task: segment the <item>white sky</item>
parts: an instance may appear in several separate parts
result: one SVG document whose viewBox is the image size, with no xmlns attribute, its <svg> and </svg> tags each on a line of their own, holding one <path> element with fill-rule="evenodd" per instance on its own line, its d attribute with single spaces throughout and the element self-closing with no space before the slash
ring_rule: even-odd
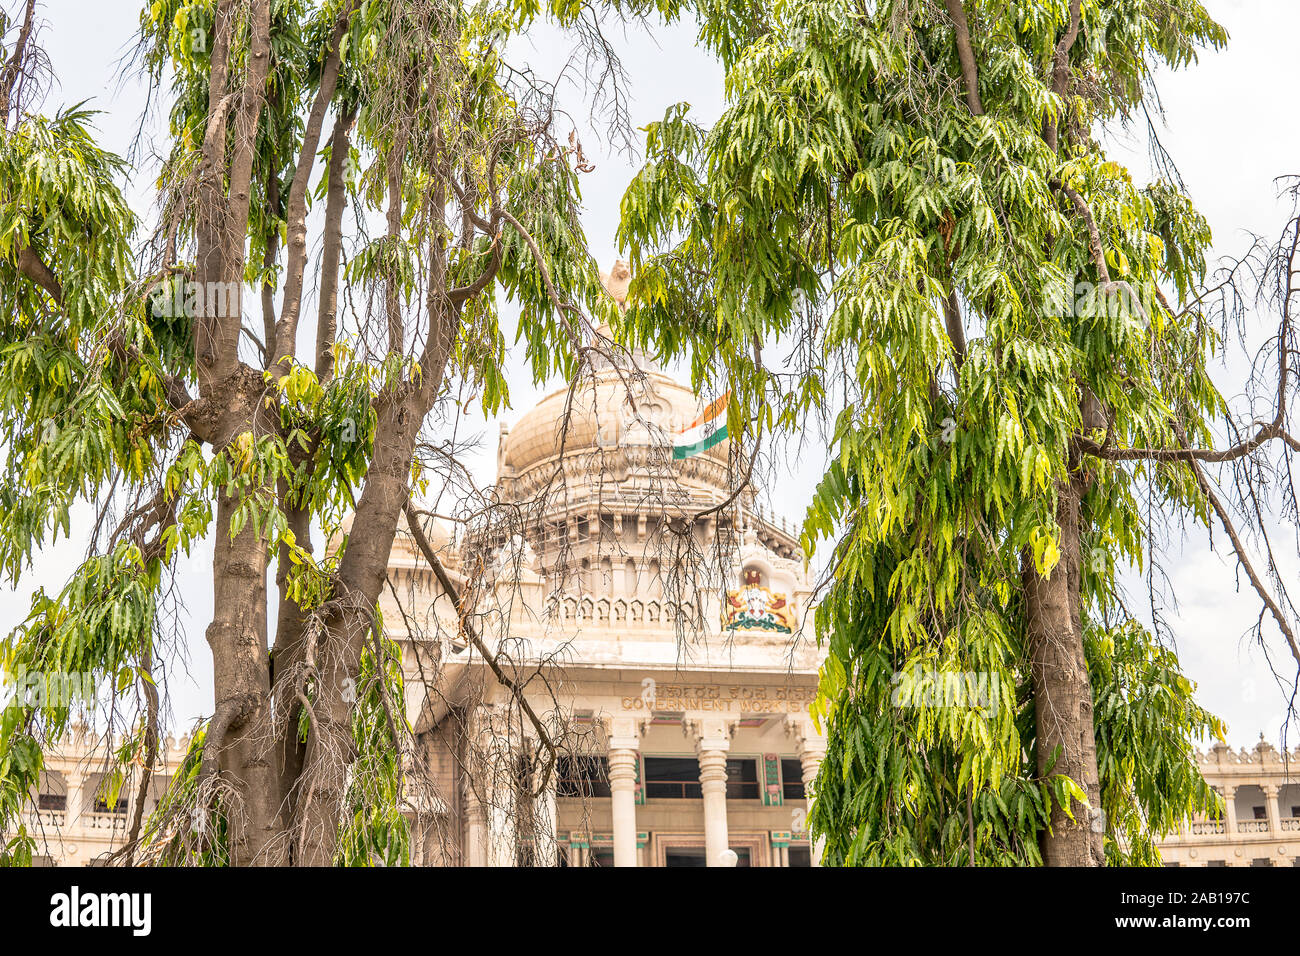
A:
<svg viewBox="0 0 1300 956">
<path fill-rule="evenodd" d="M 1275 237 L 1288 211 L 1277 201 L 1273 177 L 1300 171 L 1300 125 L 1293 120 L 1294 38 L 1300 35 L 1300 4 L 1289 0 L 1208 0 L 1207 7 L 1231 33 L 1226 51 L 1205 55 L 1197 67 L 1162 78 L 1159 86 L 1168 118 L 1161 138 L 1181 170 L 1193 198 L 1214 229 L 1217 255 L 1244 252 L 1247 231 Z M 1176 632 L 1185 670 L 1199 685 L 1199 701 L 1228 722 L 1230 742 L 1248 746 L 1262 732 L 1277 741 L 1285 704 L 1257 646 L 1241 639 L 1259 615 L 1259 602 L 1247 583 L 1238 588 L 1232 559 L 1210 552 L 1205 532 L 1194 528 L 1182 548 L 1174 547 L 1165 563 L 1180 607 L 1165 612 Z M 98 119 L 104 145 L 125 155 L 135 135 L 145 103 L 145 90 L 133 81 L 118 83 L 119 60 L 130 47 L 144 0 L 45 0 L 42 41 L 52 58 L 59 84 L 47 101 L 47 109 L 85 99 L 106 113 Z M 694 30 L 677 25 L 654 33 L 613 31 L 630 79 L 632 121 L 638 127 L 660 118 L 668 105 L 687 100 L 701 122 L 712 122 L 722 109 L 722 72 L 694 44 Z M 210 549 L 199 548 L 178 570 L 178 583 L 187 604 L 188 667 L 174 666 L 168 676 L 176 728 L 211 711 L 211 670 L 203 634 L 211 610 Z M 590 129 L 582 141 L 597 170 L 584 178 L 584 222 L 593 251 L 605 266 L 614 259 L 619 200 L 635 165 L 627 157 L 612 155 Z M 7 631 L 25 618 L 30 593 L 37 585 L 56 593 L 83 553 L 88 524 L 84 516 L 73 527 L 74 538 L 47 549 L 16 591 L 0 589 L 0 629 Z M 824 463 L 805 455 L 782 480 L 777 511 L 791 517 L 800 517 Z M 568 41 L 545 29 L 514 53 L 515 62 L 527 58 L 542 75 L 557 76 L 569 51 Z M 1110 141 L 1116 158 L 1127 162 L 1139 181 L 1150 177 L 1144 130 Z M 520 356 L 512 351 L 509 364 L 514 410 L 503 417 L 513 423 L 542 393 L 531 386 Z M 127 192 L 146 223 L 150 221 L 153 169 L 144 161 L 133 176 Z M 496 422 L 484 422 L 478 429 L 485 438 L 474 460 L 474 471 L 485 484 L 494 478 Z M 1215 372 L 1221 389 L 1231 398 L 1241 390 L 1239 365 Z M 1275 658 L 1285 673 L 1288 666 L 1276 628 L 1267 628 Z M 1143 584 L 1130 574 L 1127 582 L 1135 603 L 1141 603 Z M 1296 537 L 1289 527 L 1274 538 L 1283 550 Z M 586 117 L 574 90 L 575 120 Z M 156 116 L 144 128 L 156 136 L 160 122 Z M 1289 564 L 1295 580 L 1300 560 Z M 15 0 L 0 0 L 10 10 Z"/>
</svg>

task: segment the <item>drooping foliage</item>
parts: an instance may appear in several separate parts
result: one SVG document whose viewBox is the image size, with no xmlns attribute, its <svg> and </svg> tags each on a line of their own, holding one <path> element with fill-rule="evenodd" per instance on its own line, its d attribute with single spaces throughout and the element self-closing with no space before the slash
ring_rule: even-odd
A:
<svg viewBox="0 0 1300 956">
<path fill-rule="evenodd" d="M 1214 513 L 1187 461 L 1113 460 L 1097 450 L 1186 448 L 1213 443 L 1209 425 L 1226 410 L 1205 366 L 1220 343 L 1205 303 L 1180 307 L 1203 287 L 1211 231 L 1176 182 L 1137 183 L 1094 134 L 1148 108 L 1154 70 L 1193 64 L 1198 49 L 1227 39 L 1196 0 L 966 4 L 976 97 L 968 94 L 959 32 L 942 3 L 782 1 L 701 6 L 701 35 L 726 65 L 727 109 L 707 130 L 678 105 L 646 130 L 646 162 L 623 197 L 621 235 L 634 267 L 627 339 L 692 362 L 696 381 L 724 379 L 733 392 L 732 427 L 744 425 L 749 439 L 806 435 L 809 421 L 825 421 L 831 458 L 805 519 L 803 546 L 829 573 L 815 623 L 828 652 L 815 708 L 830 740 L 811 819 L 832 864 L 1036 864 L 1054 806 L 1074 814 L 1089 801 L 1077 781 L 1038 760 L 1026 603 L 1027 582 L 1068 566 L 1092 691 L 1107 861 L 1155 864 L 1154 839 L 1218 801 L 1195 768 L 1195 742 L 1223 735 L 1221 723 L 1199 707 L 1172 651 L 1135 621 L 1117 589 L 1117 567 L 1149 561 L 1152 507 L 1210 521 Z M 1065 555 L 1058 515 L 1062 488 L 1081 494 L 1079 540 Z"/>
<path fill-rule="evenodd" d="M 395 647 L 385 641 L 375 602 L 402 500 L 450 467 L 420 425 L 453 419 L 466 400 L 491 416 L 506 407 L 504 314 L 519 313 L 516 336 L 538 379 L 574 372 L 580 345 L 611 310 L 578 222 L 582 162 L 549 87 L 505 58 L 505 47 L 545 16 L 571 27 L 592 13 L 585 5 L 410 0 L 150 0 L 141 12 L 137 63 L 164 104 L 170 145 L 157 171 L 159 218 L 150 233 L 139 229 L 121 191 L 133 169 L 95 144 L 91 113 L 79 106 L 49 115 L 33 97 L 8 99 L 0 148 L 0 419 L 5 437 L 0 490 L 0 569 L 16 585 L 38 552 L 70 529 L 77 508 L 102 515 L 87 559 L 57 598 L 37 593 L 28 620 L 3 642 L 3 670 L 89 671 L 96 681 L 80 699 L 13 699 L 0 718 L 0 825 L 7 861 L 29 861 L 35 844 L 20 812 L 31 807 L 46 749 L 81 715 L 107 712 L 126 741 L 116 756 L 129 787 L 140 783 L 129 767 L 153 764 L 164 719 L 158 691 L 177 649 L 169 591 L 178 558 L 215 539 L 216 610 L 206 635 L 216 662 L 216 709 L 150 820 L 132 820 L 127 857 L 168 863 L 407 862 L 411 741 Z M 32 75 L 37 34 L 4 22 L 0 59 Z M 372 516 L 357 528 L 375 539 L 354 555 L 340 520 L 359 505 Z M 280 779 L 254 774 L 271 740 Z M 267 634 L 267 603 L 279 597 L 279 634 Z M 313 531 L 336 543 L 327 554 L 310 542 Z M 260 572 L 280 560 L 273 593 Z"/>
</svg>

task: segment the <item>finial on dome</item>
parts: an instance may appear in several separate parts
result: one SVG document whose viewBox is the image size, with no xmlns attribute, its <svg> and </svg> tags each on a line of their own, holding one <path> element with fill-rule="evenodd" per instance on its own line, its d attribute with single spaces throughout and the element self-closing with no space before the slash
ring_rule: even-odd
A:
<svg viewBox="0 0 1300 956">
<path fill-rule="evenodd" d="M 617 259 L 608 273 L 601 271 L 600 278 L 602 283 L 606 290 L 617 303 L 621 311 L 626 310 L 626 297 L 631 275 L 627 261 Z"/>
</svg>

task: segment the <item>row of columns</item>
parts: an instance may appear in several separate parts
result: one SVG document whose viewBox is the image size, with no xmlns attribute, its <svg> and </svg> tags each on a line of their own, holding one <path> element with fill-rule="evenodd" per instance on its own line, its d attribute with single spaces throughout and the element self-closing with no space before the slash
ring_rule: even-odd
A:
<svg viewBox="0 0 1300 956">
<path fill-rule="evenodd" d="M 536 744 L 521 738 L 517 723 L 512 729 L 507 709 L 486 705 L 475 709 L 468 738 L 478 743 L 467 756 L 462 795 L 466 842 L 465 863 L 470 866 L 514 866 L 517 844 L 519 811 L 515 777 L 518 754 Z M 698 763 L 703 808 L 706 861 L 707 866 L 730 866 L 727 809 L 727 758 L 739 718 L 727 716 L 687 717 L 683 722 L 683 733 L 693 741 Z M 651 721 L 647 717 L 605 717 L 604 722 L 615 866 L 638 866 L 636 795 L 641 740 Z M 556 859 L 558 822 L 553 772 L 549 787 L 532 787 L 531 803 L 533 848 L 538 860 Z M 811 794 L 827 745 L 808 717 L 787 716 L 785 728 L 796 744 L 805 792 Z M 820 864 L 821 841 L 811 848 L 813 866 Z"/>
<path fill-rule="evenodd" d="M 729 866 L 729 833 L 727 815 L 727 762 L 730 746 L 738 721 L 736 717 L 689 717 L 683 721 L 684 734 L 693 739 L 698 762 L 703 807 L 706 861 L 707 866 Z M 637 866 L 637 836 L 635 791 L 640 740 L 649 723 L 648 718 L 606 717 L 608 778 L 610 783 L 615 866 Z M 787 717 L 786 729 L 796 740 L 805 791 L 810 795 L 826 748 L 824 738 L 817 734 L 810 719 Z M 812 848 L 813 865 L 820 863 L 820 842 Z"/>
<path fill-rule="evenodd" d="M 1264 795 L 1269 831 L 1274 834 L 1279 833 L 1281 816 L 1279 806 L 1280 785 L 1275 784 L 1258 784 Z M 1218 788 L 1225 801 L 1225 833 L 1235 835 L 1238 831 L 1235 797 L 1240 785 L 1225 785 Z"/>
</svg>

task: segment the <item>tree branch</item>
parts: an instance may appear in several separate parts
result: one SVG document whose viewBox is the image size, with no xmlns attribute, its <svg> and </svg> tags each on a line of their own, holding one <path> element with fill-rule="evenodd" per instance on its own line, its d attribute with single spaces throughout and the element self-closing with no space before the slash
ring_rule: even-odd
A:
<svg viewBox="0 0 1300 956">
<path fill-rule="evenodd" d="M 34 27 L 35 0 L 27 0 L 23 24 L 20 30 L 12 55 L 0 70 L 0 128 L 7 128 L 8 115 L 14 91 L 23 75 L 26 48 Z"/>
<path fill-rule="evenodd" d="M 338 281 L 342 246 L 342 218 L 344 213 L 347 187 L 345 173 L 351 143 L 350 132 L 358 112 L 354 105 L 337 114 L 331 140 L 331 149 L 328 173 L 317 324 L 315 373 L 322 386 L 333 377 L 335 365 L 333 349 L 337 328 Z"/>
<path fill-rule="evenodd" d="M 270 363 L 268 367 L 278 378 L 288 373 L 291 360 L 296 351 L 296 333 L 301 309 L 304 275 L 307 257 L 306 201 L 309 182 L 320 140 L 325 114 L 334 95 L 341 67 L 341 44 L 348 27 L 355 4 L 354 0 L 344 7 L 336 21 L 314 101 L 304 126 L 303 137 L 286 207 L 288 258 L 286 269 L 285 291 L 280 316 L 277 322 L 274 346 L 268 340 L 267 349 Z"/>
<path fill-rule="evenodd" d="M 510 691 L 533 726 L 541 743 L 548 752 L 547 761 L 532 797 L 540 796 L 545 789 L 557 757 L 557 747 L 547 729 L 525 696 L 524 689 L 504 672 L 495 655 L 487 647 L 468 618 L 468 613 L 462 602 L 461 594 L 444 569 L 418 520 L 417 511 L 409 500 L 403 505 L 408 526 L 419 549 L 431 566 L 440 585 L 451 599 L 458 612 L 461 628 L 482 656 L 498 681 Z"/>
<path fill-rule="evenodd" d="M 973 115 L 979 116 L 985 114 L 978 90 L 978 73 L 968 24 L 962 0 L 944 0 L 955 30 L 957 49 L 965 87 L 965 96 L 968 107 Z"/>
<path fill-rule="evenodd" d="M 1068 90 L 1069 80 L 1068 55 L 1079 35 L 1081 24 L 1081 0 L 1071 0 L 1069 27 L 1055 49 L 1051 90 L 1063 101 Z M 1060 116 L 1050 119 L 1044 119 L 1043 138 L 1054 152 L 1057 151 L 1060 121 Z"/>
<path fill-rule="evenodd" d="M 26 246 L 19 248 L 17 263 L 18 269 L 25 275 L 46 291 L 58 306 L 62 306 L 63 292 L 61 285 L 53 272 L 40 257 L 32 250 Z"/>
<path fill-rule="evenodd" d="M 1300 646 L 1293 631 L 1280 608 L 1259 577 L 1248 556 L 1228 512 L 1215 493 L 1197 460 L 1191 459 L 1189 464 L 1202 491 L 1206 496 L 1228 535 L 1238 560 L 1261 599 L 1281 630 L 1296 661 L 1300 665 Z M 1181 426 L 1174 426 L 1180 441 L 1187 442 Z"/>
</svg>

